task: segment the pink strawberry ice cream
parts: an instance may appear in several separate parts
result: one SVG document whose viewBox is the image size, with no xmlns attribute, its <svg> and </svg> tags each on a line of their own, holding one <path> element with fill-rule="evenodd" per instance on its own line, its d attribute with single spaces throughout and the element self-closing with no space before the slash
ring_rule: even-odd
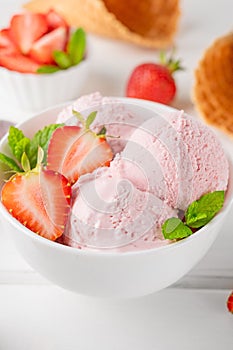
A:
<svg viewBox="0 0 233 350">
<path fill-rule="evenodd" d="M 145 190 L 149 191 L 163 200 L 169 205 L 177 209 L 185 210 L 190 203 L 198 199 L 204 194 L 218 190 L 226 190 L 228 181 L 228 163 L 221 144 L 211 130 L 195 119 L 187 115 L 181 111 L 168 114 L 164 114 L 162 118 L 153 118 L 148 120 L 144 123 L 135 131 L 121 154 L 121 158 L 112 162 L 123 163 L 120 168 L 124 168 L 122 175 L 127 177 L 141 190 Z"/>
<path fill-rule="evenodd" d="M 65 244 L 78 248 L 93 249 L 99 249 L 123 251 L 148 249 L 168 244 L 172 241 L 164 239 L 161 232 L 161 226 L 167 218 L 180 216 L 186 210 L 189 204 L 198 199 L 204 194 L 218 190 L 226 190 L 229 176 L 228 162 L 220 143 L 212 131 L 196 119 L 186 115 L 183 111 L 165 112 L 148 108 L 143 108 L 135 103 L 124 105 L 121 99 L 113 98 L 103 98 L 100 94 L 96 93 L 91 95 L 84 96 L 62 111 L 59 116 L 57 122 L 78 123 L 73 116 L 72 110 L 77 110 L 87 117 L 91 111 L 97 110 L 97 116 L 93 127 L 96 132 L 104 125 L 108 134 L 116 137 L 107 139 L 113 150 L 114 156 L 109 168 L 100 168 L 91 174 L 83 175 L 73 187 L 72 211 L 63 238 Z"/>
<path fill-rule="evenodd" d="M 110 97 L 102 97 L 100 93 L 96 92 L 89 95 L 85 95 L 76 100 L 73 104 L 68 106 L 61 111 L 57 119 L 57 123 L 62 123 L 80 125 L 77 118 L 73 118 L 73 110 L 80 112 L 85 118 L 93 111 L 98 111 L 97 117 L 90 127 L 97 133 L 104 125 L 107 131 L 106 134 L 108 143 L 109 143 L 114 153 L 121 152 L 124 148 L 128 139 L 139 125 L 148 119 L 147 118 L 144 112 L 140 110 L 139 106 L 137 112 L 133 104 L 127 108 L 121 103 L 119 99 Z"/>
<path fill-rule="evenodd" d="M 115 249 L 123 251 L 127 250 L 157 247 L 171 242 L 163 239 L 161 232 L 161 224 L 168 218 L 172 216 L 177 218 L 177 211 L 165 204 L 165 202 L 148 192 L 138 190 L 130 181 L 121 177 L 119 171 L 115 168 L 110 168 L 104 167 L 98 169 L 94 173 L 83 176 L 74 187 L 74 202 L 69 223 L 66 228 L 64 236 L 64 243 L 76 247 L 82 247 L 98 249 L 102 248 Z"/>
</svg>

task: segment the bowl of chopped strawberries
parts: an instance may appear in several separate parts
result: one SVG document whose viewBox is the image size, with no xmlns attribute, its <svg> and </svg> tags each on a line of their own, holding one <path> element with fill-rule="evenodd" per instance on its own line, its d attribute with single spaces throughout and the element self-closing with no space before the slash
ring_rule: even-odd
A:
<svg viewBox="0 0 233 350">
<path fill-rule="evenodd" d="M 1 82 L 0 91 L 0 97 L 15 107 L 27 111 L 36 111 L 74 98 L 78 96 L 85 80 L 87 75 L 87 69 L 86 34 L 82 28 L 71 28 L 61 16 L 52 9 L 45 14 L 26 12 L 15 14 L 11 19 L 8 27 L 0 30 L 0 78 Z"/>
</svg>

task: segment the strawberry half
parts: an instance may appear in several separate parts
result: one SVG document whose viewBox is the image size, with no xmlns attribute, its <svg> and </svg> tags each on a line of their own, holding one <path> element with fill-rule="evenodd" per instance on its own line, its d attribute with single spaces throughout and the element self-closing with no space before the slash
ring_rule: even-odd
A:
<svg viewBox="0 0 233 350">
<path fill-rule="evenodd" d="M 33 43 L 45 34 L 48 30 L 48 24 L 45 15 L 39 13 L 35 13 L 25 12 L 26 13 L 14 15 L 11 20 L 10 25 L 10 33 L 11 37 L 15 44 L 20 50 L 23 54 L 27 54 L 30 50 Z"/>
<path fill-rule="evenodd" d="M 30 57 L 39 62 L 43 64 L 52 64 L 54 61 L 53 57 L 53 53 L 55 50 L 59 50 L 63 51 L 65 48 L 67 43 L 68 37 L 68 32 L 66 27 L 59 27 L 57 28 L 45 35 L 33 44 L 29 53 Z"/>
<path fill-rule="evenodd" d="M 24 173 L 19 173 L 13 176 L 9 181 L 5 183 L 2 189 L 1 198 L 2 203 L 14 218 L 15 218 L 30 230 L 41 236 L 51 240 L 55 240 L 62 235 L 70 209 L 71 186 L 66 178 L 62 175 L 56 172 L 42 169 L 35 169 Z"/>
<path fill-rule="evenodd" d="M 86 122 L 82 118 L 83 126 L 82 128 L 75 126 L 64 126 L 55 130 L 49 142 L 47 160 L 47 169 L 51 169 L 60 172 L 66 177 L 67 177 L 71 184 L 75 183 L 81 175 L 91 172 L 101 166 L 108 166 L 113 157 L 113 154 L 111 149 L 105 138 L 105 135 L 100 135 L 96 134 L 89 129 L 88 117 Z"/>
<path fill-rule="evenodd" d="M 59 15 L 55 10 L 51 9 L 50 9 L 46 15 L 47 22 L 49 27 L 49 31 L 50 31 L 59 27 L 63 27 L 68 28 L 68 25 L 64 18 Z"/>
<path fill-rule="evenodd" d="M 3 48 L 5 49 L 1 50 L 0 57 L 0 66 L 2 66 L 10 70 L 17 71 L 23 73 L 36 73 L 38 69 L 41 65 L 31 59 L 19 53 L 12 52 L 10 48 Z"/>
</svg>

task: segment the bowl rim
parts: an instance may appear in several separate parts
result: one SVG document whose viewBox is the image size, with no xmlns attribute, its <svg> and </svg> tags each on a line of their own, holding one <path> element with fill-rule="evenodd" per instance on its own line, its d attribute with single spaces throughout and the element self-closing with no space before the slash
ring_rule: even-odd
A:
<svg viewBox="0 0 233 350">
<path fill-rule="evenodd" d="M 107 248 L 99 250 L 97 249 L 81 249 L 50 240 L 38 235 L 24 226 L 16 219 L 12 216 L 9 213 L 0 200 L 0 214 L 15 228 L 19 230 L 31 239 L 34 239 L 38 241 L 43 245 L 45 245 L 50 248 L 54 248 L 65 252 L 69 252 L 73 254 L 88 256 L 114 257 L 139 256 L 137 255 L 153 254 L 162 250 L 177 249 L 185 245 L 189 244 L 194 240 L 195 240 L 206 231 L 211 231 L 212 227 L 224 216 L 229 212 L 233 204 L 233 161 L 225 150 L 228 159 L 229 167 L 229 172 L 228 187 L 227 189 L 223 207 L 217 215 L 207 224 L 188 237 L 162 246 L 153 248 L 132 250 L 123 252 Z M 145 108 L 151 106 L 154 110 L 158 108 L 157 112 L 162 111 L 179 111 L 178 109 L 155 102 L 137 99 L 136 98 L 118 97 L 114 97 L 108 96 L 112 99 L 121 102 L 129 101 L 134 104 L 135 102 Z M 55 105 L 40 111 L 34 114 L 28 119 L 16 124 L 17 128 L 42 114 L 61 108 L 60 109 L 68 106 L 74 102 L 74 100 Z M 8 133 L 6 133 L 0 141 L 0 148 L 6 141 Z"/>
<path fill-rule="evenodd" d="M 44 74 L 36 73 L 24 73 L 8 69 L 2 66 L 0 66 L 0 72 L 9 74 L 12 77 L 19 77 L 28 79 L 32 79 L 32 77 L 41 77 L 38 79 L 44 79 L 50 77 L 58 76 L 60 75 L 61 76 L 68 73 L 69 72 L 73 73 L 73 71 L 81 68 L 87 64 L 89 59 L 85 58 L 76 65 L 72 66 L 67 69 L 61 69 L 53 73 L 42 73 Z M 52 108 L 56 106 L 52 106 L 48 108 Z M 35 117 L 35 114 L 33 114 L 32 119 L 34 115 Z M 38 111 L 39 113 L 43 111 Z"/>
</svg>

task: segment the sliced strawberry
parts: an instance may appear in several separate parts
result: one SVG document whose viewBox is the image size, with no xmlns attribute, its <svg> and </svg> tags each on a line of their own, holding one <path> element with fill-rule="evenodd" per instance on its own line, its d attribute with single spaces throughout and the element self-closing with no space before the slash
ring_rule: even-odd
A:
<svg viewBox="0 0 233 350">
<path fill-rule="evenodd" d="M 0 54 L 0 66 L 2 66 L 10 70 L 17 71 L 23 73 L 36 73 L 40 66 L 41 65 L 29 58 L 20 54 L 21 53 L 12 53 L 8 52 L 4 54 Z"/>
<path fill-rule="evenodd" d="M 0 46 L 0 56 L 4 56 L 8 55 L 17 54 L 18 52 L 16 48 L 14 47 L 8 46 L 10 47 L 5 47 L 1 48 Z"/>
<path fill-rule="evenodd" d="M 48 30 L 48 24 L 45 15 L 37 13 L 26 12 L 26 13 L 14 15 L 11 20 L 10 27 L 10 33 L 11 37 L 14 42 L 18 47 L 23 54 L 27 54 L 30 50 L 33 43 L 45 34 Z"/>
<path fill-rule="evenodd" d="M 6 28 L 0 31 L 0 55 L 4 55 L 14 53 L 19 53 L 19 51 L 18 49 L 12 40 L 10 36 L 10 30 Z"/>
<path fill-rule="evenodd" d="M 101 166 L 108 166 L 113 156 L 112 151 L 105 138 L 99 137 L 94 133 L 88 129 L 86 130 L 77 126 L 64 126 L 55 130 L 52 136 L 48 147 L 47 168 L 58 171 L 68 178 L 68 179 L 72 184 L 77 181 L 80 175 L 92 172 L 92 171 Z"/>
<path fill-rule="evenodd" d="M 31 49 L 29 53 L 30 57 L 43 64 L 52 64 L 54 61 L 53 56 L 53 52 L 56 50 L 61 50 L 63 51 L 65 49 L 68 37 L 67 29 L 64 27 L 60 27 L 56 29 L 55 29 L 44 36 L 33 44 Z"/>
<path fill-rule="evenodd" d="M 68 28 L 68 25 L 64 18 L 59 15 L 55 10 L 51 9 L 51 11 L 50 9 L 46 15 L 47 22 L 49 27 L 49 31 L 50 31 L 59 27 L 63 27 Z"/>
<path fill-rule="evenodd" d="M 6 28 L 1 30 L 0 31 L 0 48 L 11 47 L 15 47 L 15 45 L 12 40 L 10 36 L 10 30 Z"/>
<path fill-rule="evenodd" d="M 51 240 L 55 240 L 62 235 L 70 209 L 71 187 L 67 179 L 59 173 L 53 171 L 41 170 L 40 172 L 30 171 L 23 174 L 17 174 L 10 179 L 7 183 L 5 183 L 2 189 L 1 199 L 3 204 L 14 218 L 21 222 L 25 226 L 34 232 L 41 236 Z"/>
</svg>

